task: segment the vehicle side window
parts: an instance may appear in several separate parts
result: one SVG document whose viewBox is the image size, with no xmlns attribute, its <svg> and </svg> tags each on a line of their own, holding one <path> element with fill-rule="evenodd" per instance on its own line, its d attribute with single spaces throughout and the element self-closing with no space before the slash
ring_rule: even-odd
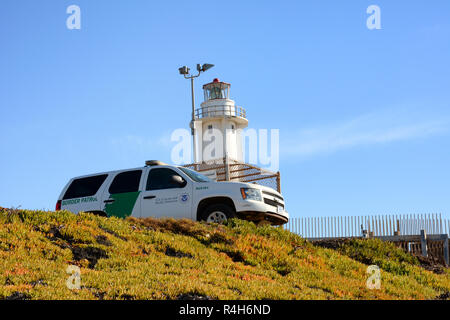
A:
<svg viewBox="0 0 450 320">
<path fill-rule="evenodd" d="M 147 181 L 146 190 L 156 190 L 165 189 L 180 188 L 180 185 L 173 181 L 173 177 L 176 176 L 180 177 L 184 180 L 178 173 L 171 169 L 165 168 L 156 168 L 150 170 Z"/>
<path fill-rule="evenodd" d="M 84 178 L 76 179 L 73 181 L 67 190 L 62 200 L 71 199 L 85 197 L 95 195 L 103 183 L 106 179 L 108 175 L 104 173 L 104 175 L 93 176 Z"/>
<path fill-rule="evenodd" d="M 110 186 L 108 190 L 110 194 L 124 193 L 129 192 L 135 192 L 139 191 L 139 185 L 142 173 L 142 170 L 135 170 L 133 171 L 128 171 L 117 174 Z"/>
</svg>

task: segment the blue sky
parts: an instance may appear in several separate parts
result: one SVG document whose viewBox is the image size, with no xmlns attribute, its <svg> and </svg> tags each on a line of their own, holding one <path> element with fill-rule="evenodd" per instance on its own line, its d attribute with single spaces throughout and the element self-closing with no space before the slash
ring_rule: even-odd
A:
<svg viewBox="0 0 450 320">
<path fill-rule="evenodd" d="M 0 153 L 0 205 L 37 209 L 53 208 L 60 191 L 71 177 L 94 172 L 141 166 L 146 159 L 170 160 L 171 142 L 167 139 L 175 128 L 187 128 L 190 117 L 189 83 L 177 74 L 178 66 L 208 62 L 216 65 L 197 80 L 196 95 L 201 98 L 201 85 L 217 77 L 232 84 L 231 94 L 237 104 L 246 108 L 251 128 L 280 129 L 280 167 L 283 193 L 291 216 L 316 216 L 418 213 L 439 213 L 450 216 L 450 1 L 224 1 L 46 1 L 2 0 L 0 6 L 0 116 L 1 124 Z M 367 7 L 373 3 L 381 8 L 381 30 L 370 30 L 366 27 Z M 73 4 L 81 7 L 81 30 L 68 30 L 66 8 Z"/>
</svg>

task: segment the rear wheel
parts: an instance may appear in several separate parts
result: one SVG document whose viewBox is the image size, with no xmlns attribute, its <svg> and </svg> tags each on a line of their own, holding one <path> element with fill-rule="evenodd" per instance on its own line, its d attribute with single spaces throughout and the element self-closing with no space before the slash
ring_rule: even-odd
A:
<svg viewBox="0 0 450 320">
<path fill-rule="evenodd" d="M 221 224 L 225 222 L 227 220 L 235 217 L 236 215 L 235 211 L 230 207 L 228 205 L 222 204 L 214 204 L 209 206 L 205 209 L 205 210 L 202 216 L 202 220 L 203 220 L 210 223 L 217 223 Z"/>
</svg>

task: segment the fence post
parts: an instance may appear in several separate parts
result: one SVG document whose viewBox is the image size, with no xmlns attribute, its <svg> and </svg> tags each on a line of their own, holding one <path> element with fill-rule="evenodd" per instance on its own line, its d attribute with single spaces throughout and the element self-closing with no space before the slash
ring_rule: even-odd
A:
<svg viewBox="0 0 450 320">
<path fill-rule="evenodd" d="M 444 244 L 444 259 L 447 266 L 450 266 L 449 259 L 449 239 L 448 235 L 445 235 Z"/>
<path fill-rule="evenodd" d="M 427 251 L 427 237 L 426 232 L 425 230 L 421 230 L 421 244 L 422 256 L 426 257 L 428 256 Z"/>
<path fill-rule="evenodd" d="M 281 193 L 281 183 L 280 172 L 278 171 L 276 175 L 277 191 Z"/>
<path fill-rule="evenodd" d="M 397 218 L 396 223 L 396 229 L 398 230 L 394 231 L 394 235 L 397 236 L 401 235 L 400 234 L 400 222 Z"/>
<path fill-rule="evenodd" d="M 227 155 L 223 158 L 225 169 L 225 181 L 230 181 L 230 173 L 229 166 L 228 155 Z"/>
</svg>

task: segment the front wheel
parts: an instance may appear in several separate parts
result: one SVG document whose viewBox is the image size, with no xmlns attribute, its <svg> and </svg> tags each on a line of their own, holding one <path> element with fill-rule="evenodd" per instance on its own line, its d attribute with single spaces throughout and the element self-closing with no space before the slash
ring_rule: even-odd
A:
<svg viewBox="0 0 450 320">
<path fill-rule="evenodd" d="M 202 219 L 203 220 L 209 223 L 217 223 L 221 224 L 228 220 L 229 219 L 234 218 L 236 215 L 235 211 L 227 205 L 223 204 L 214 204 L 207 207 L 203 214 Z"/>
</svg>

